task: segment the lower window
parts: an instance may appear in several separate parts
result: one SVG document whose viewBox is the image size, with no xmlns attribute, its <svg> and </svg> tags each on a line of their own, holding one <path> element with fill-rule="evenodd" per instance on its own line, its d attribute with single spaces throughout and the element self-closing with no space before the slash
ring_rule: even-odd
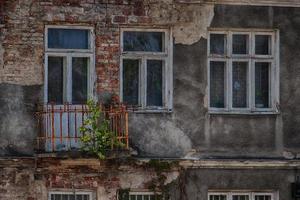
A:
<svg viewBox="0 0 300 200">
<path fill-rule="evenodd" d="M 153 192 L 130 192 L 129 195 L 129 200 L 163 200 L 163 196 L 161 194 L 157 194 Z"/>
<path fill-rule="evenodd" d="M 48 200 L 92 200 L 92 193 L 90 192 L 50 192 L 49 195 Z"/>
<path fill-rule="evenodd" d="M 209 192 L 208 195 L 208 200 L 278 200 L 274 198 L 276 197 L 275 196 L 273 192 Z"/>
</svg>

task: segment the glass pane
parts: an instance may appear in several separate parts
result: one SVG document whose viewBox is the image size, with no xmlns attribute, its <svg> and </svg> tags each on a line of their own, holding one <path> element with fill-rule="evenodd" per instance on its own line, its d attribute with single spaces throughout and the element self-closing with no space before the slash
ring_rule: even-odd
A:
<svg viewBox="0 0 300 200">
<path fill-rule="evenodd" d="M 75 57 L 77 58 L 72 58 L 72 103 L 75 104 L 83 104 L 87 101 L 88 73 L 88 58 L 83 58 Z"/>
<path fill-rule="evenodd" d="M 255 198 L 255 200 L 271 200 L 271 195 L 256 195 Z"/>
<path fill-rule="evenodd" d="M 225 49 L 226 41 L 225 43 L 226 39 L 225 40 L 226 35 L 224 34 L 210 34 L 210 52 L 211 54 L 215 54 L 224 55 L 225 53 Z"/>
<path fill-rule="evenodd" d="M 137 195 L 137 200 L 143 200 L 143 195 Z"/>
<path fill-rule="evenodd" d="M 53 194 L 51 194 L 51 200 L 55 200 L 55 195 Z"/>
<path fill-rule="evenodd" d="M 249 200 L 249 196 L 247 195 L 233 195 L 232 198 L 234 200 Z"/>
<path fill-rule="evenodd" d="M 248 63 L 246 62 L 233 62 L 232 67 L 232 106 L 235 108 L 243 108 L 247 107 L 247 75 Z"/>
<path fill-rule="evenodd" d="M 164 33 L 162 32 L 139 32 L 129 31 L 123 33 L 123 45 L 124 51 L 139 51 L 158 52 L 163 52 L 164 50 L 163 41 L 164 43 Z"/>
<path fill-rule="evenodd" d="M 83 200 L 83 196 L 81 195 L 76 195 L 76 200 Z"/>
<path fill-rule="evenodd" d="M 256 35 L 255 38 L 255 54 L 258 55 L 271 55 L 271 36 L 269 35 Z"/>
<path fill-rule="evenodd" d="M 265 63 L 261 62 L 262 63 L 255 63 L 255 106 L 258 108 L 268 108 L 269 106 L 269 63 Z"/>
<path fill-rule="evenodd" d="M 150 200 L 155 200 L 155 196 L 153 195 L 151 195 L 150 198 Z"/>
<path fill-rule="evenodd" d="M 55 200 L 62 200 L 61 196 L 63 195 L 60 194 L 55 194 L 54 197 Z"/>
<path fill-rule="evenodd" d="M 130 200 L 136 200 L 136 195 L 130 195 Z"/>
<path fill-rule="evenodd" d="M 162 92 L 163 88 L 162 84 L 163 68 L 163 61 L 159 60 L 147 60 L 147 106 L 163 106 Z"/>
<path fill-rule="evenodd" d="M 69 195 L 69 200 L 75 200 L 75 195 Z"/>
<path fill-rule="evenodd" d="M 224 90 L 225 86 L 225 62 L 213 61 L 211 61 L 210 64 L 210 107 L 220 108 L 224 108 L 225 104 L 225 100 L 224 96 L 225 96 Z"/>
<path fill-rule="evenodd" d="M 49 28 L 48 31 L 48 48 L 65 49 L 88 49 L 89 47 L 89 30 L 71 29 L 65 29 Z"/>
<path fill-rule="evenodd" d="M 89 195 L 83 195 L 84 199 L 85 200 L 89 200 Z"/>
<path fill-rule="evenodd" d="M 134 60 L 124 59 L 123 62 L 123 100 L 126 104 L 133 105 L 138 105 L 138 101 L 139 83 L 139 60 Z"/>
<path fill-rule="evenodd" d="M 220 195 L 220 199 L 222 200 L 226 200 L 227 199 L 226 195 Z"/>
<path fill-rule="evenodd" d="M 64 82 L 63 74 L 64 62 L 64 58 L 62 57 L 48 57 L 48 102 L 59 104 L 62 104 L 63 102 L 63 86 L 64 88 L 63 80 Z"/>
<path fill-rule="evenodd" d="M 248 54 L 248 48 L 249 50 L 248 43 L 249 37 L 248 35 L 238 34 L 234 34 L 232 40 L 233 40 L 232 43 L 232 53 L 235 54 Z"/>
<path fill-rule="evenodd" d="M 150 200 L 150 195 L 144 195 L 144 200 Z"/>
<path fill-rule="evenodd" d="M 64 194 L 62 196 L 62 200 L 68 200 L 68 196 L 70 195 Z"/>
</svg>

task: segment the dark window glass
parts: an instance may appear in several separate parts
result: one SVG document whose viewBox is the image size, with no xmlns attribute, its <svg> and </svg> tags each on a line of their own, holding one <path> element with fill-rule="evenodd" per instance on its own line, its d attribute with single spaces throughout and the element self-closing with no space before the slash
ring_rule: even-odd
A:
<svg viewBox="0 0 300 200">
<path fill-rule="evenodd" d="M 76 195 L 76 200 L 83 200 L 83 195 Z"/>
<path fill-rule="evenodd" d="M 234 200 L 249 200 L 249 196 L 247 195 L 233 195 L 232 198 Z"/>
<path fill-rule="evenodd" d="M 163 61 L 159 60 L 147 60 L 147 106 L 162 106 L 163 102 L 162 97 L 162 86 L 163 66 Z"/>
<path fill-rule="evenodd" d="M 123 45 L 124 51 L 139 51 L 158 52 L 163 52 L 164 50 L 163 42 L 164 40 L 164 33 L 162 32 L 136 32 L 131 31 L 127 32 L 123 32 Z"/>
<path fill-rule="evenodd" d="M 271 200 L 271 196 L 269 195 L 256 195 L 255 198 L 255 200 Z"/>
<path fill-rule="evenodd" d="M 67 49 L 88 49 L 89 47 L 89 30 L 73 29 L 67 29 L 49 28 L 48 31 L 48 48 Z"/>
<path fill-rule="evenodd" d="M 210 107 L 220 108 L 224 108 L 225 104 L 224 90 L 225 84 L 225 62 L 211 61 L 210 64 Z"/>
<path fill-rule="evenodd" d="M 125 59 L 123 61 L 123 101 L 128 104 L 131 105 L 138 105 L 138 101 L 139 83 L 139 60 L 135 60 Z"/>
<path fill-rule="evenodd" d="M 68 197 L 70 196 L 67 194 L 63 194 L 62 196 L 62 200 L 69 200 Z"/>
<path fill-rule="evenodd" d="M 234 34 L 232 40 L 232 53 L 235 54 L 248 54 L 248 37 L 249 39 L 248 35 L 236 34 Z"/>
<path fill-rule="evenodd" d="M 61 199 L 62 195 L 60 194 L 55 194 L 54 197 L 55 200 L 62 200 L 62 197 Z"/>
<path fill-rule="evenodd" d="M 232 104 L 234 108 L 243 108 L 247 107 L 247 69 L 248 63 L 246 62 L 233 62 L 232 69 Z"/>
<path fill-rule="evenodd" d="M 63 86 L 64 88 L 63 79 L 64 58 L 62 57 L 48 57 L 48 102 L 59 104 L 62 104 L 63 102 Z"/>
<path fill-rule="evenodd" d="M 259 62 L 261 63 L 256 62 L 258 63 L 255 63 L 255 104 L 257 108 L 268 108 L 269 106 L 269 63 Z"/>
<path fill-rule="evenodd" d="M 255 38 L 255 54 L 258 55 L 270 55 L 271 53 L 271 36 L 269 35 L 256 35 Z"/>
<path fill-rule="evenodd" d="M 70 195 L 69 198 L 69 200 L 75 200 L 75 195 Z"/>
<path fill-rule="evenodd" d="M 210 34 L 210 52 L 211 54 L 215 54 L 224 55 L 225 53 L 225 47 L 226 41 L 225 36 L 227 35 L 223 34 Z"/>
<path fill-rule="evenodd" d="M 130 200 L 136 200 L 136 195 L 130 195 Z"/>
<path fill-rule="evenodd" d="M 85 103 L 87 100 L 87 88 L 88 76 L 87 78 L 88 70 L 88 58 L 78 57 L 74 58 L 72 58 L 72 103 Z"/>
<path fill-rule="evenodd" d="M 137 200 L 143 200 L 143 195 L 137 195 Z"/>
</svg>

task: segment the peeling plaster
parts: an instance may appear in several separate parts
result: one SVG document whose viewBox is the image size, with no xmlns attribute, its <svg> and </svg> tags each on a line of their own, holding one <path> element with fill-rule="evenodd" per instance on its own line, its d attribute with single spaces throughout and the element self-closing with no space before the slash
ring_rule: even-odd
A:
<svg viewBox="0 0 300 200">
<path fill-rule="evenodd" d="M 175 44 L 184 44 L 189 45 L 193 44 L 197 42 L 202 38 L 207 38 L 207 29 L 210 25 L 214 16 L 214 5 L 188 5 L 172 4 L 168 4 L 168 1 L 162 1 L 162 2 L 150 5 L 149 15 L 153 20 L 154 24 L 164 25 L 168 24 L 173 27 L 173 35 L 175 39 Z"/>
</svg>

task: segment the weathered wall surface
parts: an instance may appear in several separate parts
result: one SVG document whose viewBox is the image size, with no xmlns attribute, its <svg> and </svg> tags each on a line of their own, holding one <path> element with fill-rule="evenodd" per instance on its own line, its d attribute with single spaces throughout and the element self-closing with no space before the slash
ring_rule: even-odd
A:
<svg viewBox="0 0 300 200">
<path fill-rule="evenodd" d="M 0 160 L 0 200 L 48 200 L 48 191 L 79 191 L 92 192 L 96 200 L 117 200 L 118 189 L 135 189 L 146 190 L 150 188 L 152 184 L 157 182 L 158 176 L 154 168 L 148 167 L 146 171 L 144 168 L 147 164 L 139 162 L 114 163 L 104 162 L 100 162 L 96 159 L 54 159 L 49 158 L 37 160 L 29 159 Z M 169 184 L 179 178 L 179 171 L 171 169 L 168 171 L 164 172 L 165 179 L 164 184 Z"/>
<path fill-rule="evenodd" d="M 299 40 L 299 20 L 300 10 L 296 8 L 288 8 L 244 6 L 220 6 L 215 6 L 213 19 L 209 27 L 222 28 L 260 28 L 271 29 L 278 28 L 280 32 L 280 115 L 207 115 L 207 79 L 206 52 L 207 40 L 203 38 L 191 45 L 177 43 L 174 47 L 174 110 L 172 114 L 135 115 L 132 120 L 132 139 L 147 156 L 152 153 L 158 156 L 183 155 L 192 149 L 196 150 L 186 156 L 195 158 L 204 157 L 282 157 L 295 158 L 299 152 L 300 141 L 298 124 L 300 119 L 297 103 L 299 99 L 299 64 L 298 55 L 300 50 L 298 46 Z M 169 124 L 169 130 L 163 131 L 164 124 Z M 173 141 L 170 145 L 170 138 L 181 138 L 177 141 Z M 136 124 L 142 128 L 136 129 Z M 157 148 L 151 147 L 155 144 Z"/>
<path fill-rule="evenodd" d="M 299 22 L 300 8 L 293 8 L 192 4 L 175 3 L 173 0 L 115 1 L 63 0 L 65 1 L 45 0 L 35 1 L 31 0 L 19 1 L 5 1 L 4 25 L 0 27 L 0 101 L 6 102 L 0 106 L 2 114 L 0 118 L 0 155 L 13 154 L 11 148 L 20 153 L 24 150 L 25 154 L 32 152 L 32 141 L 35 137 L 33 114 L 28 111 L 34 109 L 32 105 L 42 99 L 43 72 L 44 30 L 44 25 L 79 25 L 95 27 L 95 38 L 96 72 L 97 77 L 96 90 L 99 96 L 104 93 L 119 93 L 119 47 L 120 27 L 169 27 L 173 29 L 174 43 L 174 109 L 172 113 L 163 113 L 149 114 L 131 113 L 130 118 L 130 136 L 131 144 L 142 156 L 165 157 L 246 157 L 281 157 L 285 155 L 291 158 L 296 157 L 299 150 L 300 137 L 298 133 L 299 129 L 297 125 L 300 120 L 297 103 L 299 102 L 298 59 Z M 207 82 L 206 49 L 207 43 L 206 36 L 208 27 L 245 28 L 278 28 L 280 32 L 280 87 L 281 115 L 273 115 L 248 116 L 241 115 L 207 115 Z M 15 140 L 26 135 L 26 141 Z"/>
</svg>

